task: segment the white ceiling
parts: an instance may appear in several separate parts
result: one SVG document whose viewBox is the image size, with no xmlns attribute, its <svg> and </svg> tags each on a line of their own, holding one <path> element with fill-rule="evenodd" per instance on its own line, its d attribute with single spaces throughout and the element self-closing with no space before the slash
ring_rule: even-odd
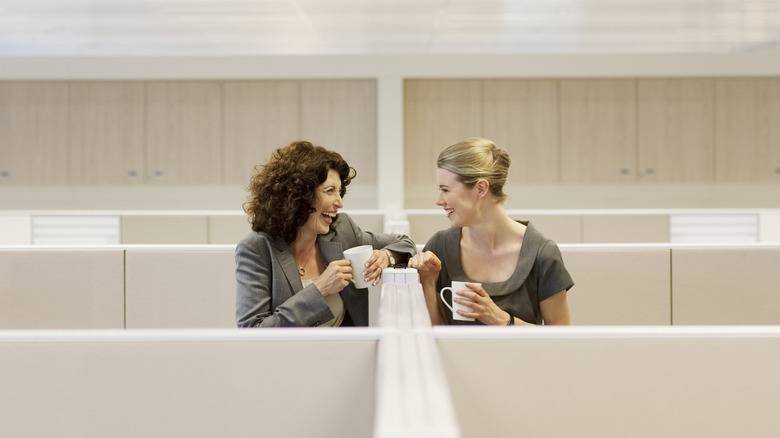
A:
<svg viewBox="0 0 780 438">
<path fill-rule="evenodd" d="M 0 56 L 146 55 L 416 54 L 603 53 L 676 53 L 689 52 L 712 53 L 780 51 L 780 0 L 331 0 L 0 0 Z"/>
</svg>

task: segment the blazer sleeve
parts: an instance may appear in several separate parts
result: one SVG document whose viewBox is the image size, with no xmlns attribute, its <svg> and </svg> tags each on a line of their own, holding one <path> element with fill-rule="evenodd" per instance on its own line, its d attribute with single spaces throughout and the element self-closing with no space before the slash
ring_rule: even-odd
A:
<svg viewBox="0 0 780 438">
<path fill-rule="evenodd" d="M 345 248 L 348 248 L 361 245 L 370 245 L 376 249 L 386 249 L 400 253 L 405 254 L 409 257 L 417 253 L 415 244 L 407 235 L 388 233 L 377 233 L 362 230 L 347 214 L 340 213 L 340 219 L 343 223 L 342 227 L 347 227 L 356 240 L 354 243 L 350 242 L 346 242 Z"/>
<path fill-rule="evenodd" d="M 277 264 L 270 243 L 265 239 L 250 235 L 239 243 L 236 248 L 236 323 L 238 327 L 270 327 L 315 326 L 334 318 L 331 310 L 315 285 L 310 285 L 297 293 L 293 294 L 281 269 Z"/>
</svg>

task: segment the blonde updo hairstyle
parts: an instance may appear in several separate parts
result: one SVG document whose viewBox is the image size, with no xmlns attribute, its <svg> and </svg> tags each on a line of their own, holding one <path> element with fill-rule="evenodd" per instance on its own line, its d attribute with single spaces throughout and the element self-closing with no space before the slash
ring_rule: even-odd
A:
<svg viewBox="0 0 780 438">
<path fill-rule="evenodd" d="M 503 202 L 507 197 L 503 190 L 508 175 L 508 171 L 511 161 L 506 151 L 497 148 L 492 141 L 482 138 L 470 138 L 447 147 L 438 155 L 437 167 L 446 170 L 455 174 L 460 182 L 471 188 L 481 179 L 488 181 L 490 192 L 494 195 L 498 202 Z"/>
</svg>

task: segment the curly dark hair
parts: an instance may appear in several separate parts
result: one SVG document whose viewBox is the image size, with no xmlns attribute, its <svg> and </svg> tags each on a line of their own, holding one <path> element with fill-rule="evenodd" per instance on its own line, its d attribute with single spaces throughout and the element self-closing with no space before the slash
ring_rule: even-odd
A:
<svg viewBox="0 0 780 438">
<path fill-rule="evenodd" d="M 330 168 L 339 173 L 341 181 L 340 196 L 345 197 L 346 188 L 357 173 L 338 153 L 313 144 L 307 141 L 295 141 L 284 147 L 275 150 L 269 160 L 263 165 L 255 166 L 253 175 L 246 189 L 250 194 L 243 206 L 244 211 L 249 215 L 248 219 L 254 231 L 261 231 L 273 236 L 281 236 L 289 245 L 297 236 L 298 231 L 305 223 L 314 210 L 313 206 L 318 196 L 316 189 L 326 181 Z"/>
</svg>

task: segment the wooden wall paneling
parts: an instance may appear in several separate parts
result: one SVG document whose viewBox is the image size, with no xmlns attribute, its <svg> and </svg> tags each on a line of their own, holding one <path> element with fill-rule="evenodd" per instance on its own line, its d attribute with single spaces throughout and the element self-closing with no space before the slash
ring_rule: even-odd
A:
<svg viewBox="0 0 780 438">
<path fill-rule="evenodd" d="M 224 183 L 246 185 L 255 165 L 265 163 L 270 157 L 272 151 L 298 139 L 300 130 L 300 110 L 299 81 L 230 81 L 224 83 L 224 113 L 223 117 L 224 135 Z"/>
<path fill-rule="evenodd" d="M 146 137 L 146 166 L 148 182 L 168 184 L 218 184 L 222 182 L 222 86 L 220 82 L 212 81 L 156 81 L 146 83 L 147 126 Z"/>
<path fill-rule="evenodd" d="M 780 118 L 780 93 L 777 79 L 741 78 L 716 79 L 716 178 L 718 182 L 771 182 L 780 180 L 780 174 L 777 170 L 780 157 L 780 129 L 777 122 Z"/>
<path fill-rule="evenodd" d="M 569 183 L 612 183 L 636 181 L 635 96 L 635 81 L 631 79 L 566 79 L 560 81 L 561 139 L 561 181 Z"/>
<path fill-rule="evenodd" d="M 67 111 L 68 87 L 67 82 L 34 82 L 13 81 L 0 83 L 0 162 L 0 185 L 39 185 L 66 184 L 68 179 L 68 115 Z"/>
<path fill-rule="evenodd" d="M 352 183 L 356 185 L 376 186 L 377 156 L 377 89 L 375 80 L 306 80 L 301 82 L 301 138 L 339 152 L 349 164 L 357 170 L 357 177 Z"/>
<path fill-rule="evenodd" d="M 485 80 L 483 84 L 483 131 L 485 136 L 507 151 L 512 160 L 507 184 L 530 183 L 555 183 L 559 181 L 559 121 L 557 80 Z"/>
<path fill-rule="evenodd" d="M 138 184 L 144 182 L 145 101 L 145 91 L 144 82 L 70 82 L 69 87 L 69 106 L 70 182 L 74 184 Z"/>
<path fill-rule="evenodd" d="M 713 143 L 714 105 L 714 94 L 712 80 L 703 78 L 695 79 L 637 79 L 637 135 L 639 168 L 638 177 L 642 182 L 687 183 L 692 182 L 709 183 L 714 181 L 714 147 Z"/>
<path fill-rule="evenodd" d="M 433 208 L 437 196 L 435 175 L 437 155 L 446 147 L 465 138 L 483 136 L 482 121 L 482 80 L 405 80 L 404 85 L 404 135 L 405 199 L 406 208 Z"/>
</svg>

